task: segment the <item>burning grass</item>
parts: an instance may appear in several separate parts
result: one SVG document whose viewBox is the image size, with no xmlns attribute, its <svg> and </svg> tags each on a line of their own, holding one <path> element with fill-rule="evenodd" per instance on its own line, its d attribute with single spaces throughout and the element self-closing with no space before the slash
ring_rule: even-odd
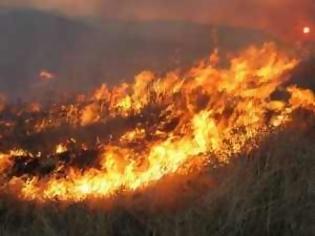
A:
<svg viewBox="0 0 315 236">
<path fill-rule="evenodd" d="M 84 203 L 73 204 L 65 208 L 57 202 L 48 204 L 40 207 L 35 204 L 6 199 L 1 201 L 1 235 L 130 235 L 273 235 L 311 235 L 314 231 L 312 223 L 314 208 L 314 182 L 315 178 L 313 169 L 314 163 L 315 148 L 313 140 L 315 134 L 313 118 L 311 131 L 292 126 L 285 130 L 271 134 L 269 138 L 263 141 L 259 147 L 247 155 L 240 155 L 223 168 L 207 169 L 207 178 L 212 180 L 205 190 L 203 185 L 197 177 L 194 183 L 186 182 L 186 186 L 181 188 L 171 206 L 161 208 L 159 204 L 161 195 L 157 196 L 159 187 L 139 200 L 139 196 L 131 201 L 121 196 L 109 212 L 98 206 L 92 208 Z M 187 195 L 184 189 L 189 192 L 193 190 L 204 194 Z M 155 204 L 160 207 L 151 208 Z M 168 192 L 165 196 L 172 194 Z M 181 201 L 182 205 L 177 204 Z"/>
<path fill-rule="evenodd" d="M 144 72 L 137 76 L 133 84 L 122 84 L 110 89 L 105 84 L 90 95 L 81 95 L 74 99 L 46 105 L 35 103 L 24 105 L 4 107 L 1 116 L 0 190 L 4 200 L 2 219 L 4 233 L 68 235 L 84 232 L 95 235 L 168 235 L 247 234 L 255 232 L 267 234 L 311 232 L 306 222 L 310 214 L 313 175 L 310 170 L 313 154 L 315 98 L 312 91 L 287 85 L 291 71 L 298 65 L 298 60 L 281 51 L 274 44 L 266 44 L 261 48 L 251 47 L 238 55 L 229 58 L 230 63 L 222 67 L 217 52 L 185 73 L 172 72 L 161 78 L 150 72 Z M 12 217 L 16 217 L 20 227 L 14 230 Z M 73 221 L 78 223 L 64 228 L 64 224 Z M 299 222 L 298 214 L 302 214 L 303 228 Z M 289 204 L 301 206 L 289 210 Z"/>
</svg>

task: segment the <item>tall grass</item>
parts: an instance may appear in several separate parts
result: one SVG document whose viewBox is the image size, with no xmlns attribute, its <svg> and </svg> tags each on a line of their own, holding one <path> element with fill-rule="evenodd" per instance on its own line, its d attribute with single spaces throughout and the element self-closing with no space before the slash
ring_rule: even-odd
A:
<svg viewBox="0 0 315 236">
<path fill-rule="evenodd" d="M 143 235 L 161 236 L 176 235 L 192 236 L 217 235 L 314 235 L 315 189 L 315 127 L 313 122 L 311 126 L 304 130 L 298 126 L 272 135 L 260 145 L 258 149 L 247 155 L 236 158 L 228 165 L 219 169 L 209 170 L 209 177 L 213 178 L 217 184 L 211 188 L 200 198 L 193 200 L 185 207 L 169 210 L 163 210 L 151 212 L 139 211 L 132 208 L 127 208 L 118 207 L 109 211 L 97 209 L 90 209 L 83 204 L 76 204 L 62 210 L 58 203 L 43 207 L 37 207 L 33 204 L 20 203 L 10 198 L 2 198 L 0 205 L 0 235 L 41 235 L 45 236 L 66 235 L 115 235 L 132 235 L 136 236 Z"/>
</svg>

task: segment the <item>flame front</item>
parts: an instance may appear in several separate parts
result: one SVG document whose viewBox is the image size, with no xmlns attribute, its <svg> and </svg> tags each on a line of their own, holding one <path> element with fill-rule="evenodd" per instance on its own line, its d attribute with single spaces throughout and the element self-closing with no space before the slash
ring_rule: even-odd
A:
<svg viewBox="0 0 315 236">
<path fill-rule="evenodd" d="M 75 102 L 51 106 L 47 112 L 33 111 L 32 115 L 36 117 L 26 121 L 28 135 L 33 136 L 66 126 L 76 130 L 95 126 L 103 138 L 96 135 L 94 144 L 81 142 L 71 137 L 60 143 L 49 143 L 52 147 L 50 154 L 45 147 L 37 147 L 37 151 L 13 149 L 4 151 L 0 156 L 1 191 L 12 193 L 22 199 L 43 202 L 55 200 L 70 202 L 78 202 L 93 199 L 109 198 L 120 192 L 131 192 L 143 189 L 170 175 L 183 174 L 188 175 L 193 171 L 201 170 L 214 159 L 219 163 L 228 163 L 235 154 L 246 152 L 255 147 L 255 140 L 266 135 L 274 129 L 284 126 L 291 120 L 293 112 L 300 108 L 315 113 L 315 99 L 312 91 L 300 89 L 294 86 L 285 87 L 290 71 L 296 67 L 298 60 L 290 57 L 276 48 L 274 44 L 266 44 L 261 48 L 251 47 L 231 59 L 228 67 L 219 66 L 220 62 L 216 54 L 194 67 L 186 73 L 170 72 L 164 78 L 157 77 L 151 72 L 144 72 L 137 76 L 133 84 L 124 83 L 111 89 L 104 84 L 90 96 L 78 96 Z M 65 161 L 64 157 L 71 156 L 75 159 L 82 153 L 86 153 L 90 150 L 95 151 L 95 158 L 83 168 L 72 164 L 71 160 Z M 16 174 L 17 164 L 22 157 L 24 165 L 28 166 L 36 160 L 38 168 L 49 167 L 45 174 L 32 170 Z M 289 95 L 290 99 L 273 99 L 272 94 L 280 89 Z M 112 134 L 110 130 L 99 128 L 111 124 L 111 128 L 123 129 L 119 134 Z M 13 119 L 8 121 L 12 133 L 18 126 L 17 121 Z M 21 109 L 17 114 L 27 112 Z"/>
</svg>

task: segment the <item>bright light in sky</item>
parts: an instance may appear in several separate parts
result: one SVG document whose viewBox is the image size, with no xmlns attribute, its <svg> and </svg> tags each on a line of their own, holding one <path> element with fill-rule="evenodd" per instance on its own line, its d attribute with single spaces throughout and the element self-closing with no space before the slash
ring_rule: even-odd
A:
<svg viewBox="0 0 315 236">
<path fill-rule="evenodd" d="M 310 27 L 306 26 L 303 28 L 303 33 L 305 34 L 309 34 L 311 31 Z"/>
</svg>

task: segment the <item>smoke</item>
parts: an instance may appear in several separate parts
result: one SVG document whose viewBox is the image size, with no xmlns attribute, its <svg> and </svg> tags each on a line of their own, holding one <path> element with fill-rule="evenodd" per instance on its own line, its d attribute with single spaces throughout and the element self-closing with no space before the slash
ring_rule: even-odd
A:
<svg viewBox="0 0 315 236">
<path fill-rule="evenodd" d="M 89 1 L 83 0 L 0 0 L 0 6 L 5 7 L 23 8 L 25 7 L 30 8 L 34 8 L 39 10 L 56 11 L 60 13 L 64 14 L 68 16 L 100 16 L 102 12 L 98 11 L 103 3 L 103 0 L 87 0 Z"/>
<path fill-rule="evenodd" d="M 315 25 L 315 0 L 309 0 L 229 0 L 134 0 L 88 0 L 20 0 L 1 0 L 0 5 L 10 7 L 32 7 L 37 9 L 58 11 L 68 16 L 84 16 L 95 17 L 101 19 L 119 19 L 136 21 L 161 20 L 182 20 L 203 23 L 222 24 L 236 26 L 248 27 L 267 30 L 282 35 L 292 35 L 296 32 L 296 28 L 300 29 L 304 25 Z"/>
</svg>

